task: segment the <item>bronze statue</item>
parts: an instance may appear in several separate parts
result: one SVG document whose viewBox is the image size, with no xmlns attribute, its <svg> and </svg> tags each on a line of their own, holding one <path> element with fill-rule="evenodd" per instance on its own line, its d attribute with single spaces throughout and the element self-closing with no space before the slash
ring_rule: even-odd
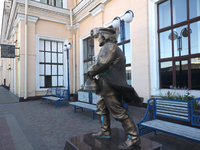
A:
<svg viewBox="0 0 200 150">
<path fill-rule="evenodd" d="M 137 130 L 130 114 L 122 104 L 133 101 L 137 106 L 141 106 L 142 101 L 139 97 L 135 91 L 131 86 L 127 84 L 125 76 L 125 68 L 126 62 L 125 57 L 121 49 L 117 46 L 116 42 L 115 31 L 113 28 L 99 28 L 99 46 L 102 47 L 98 55 L 97 62 L 89 67 L 87 75 L 91 77 L 90 79 L 99 74 L 99 78 L 98 80 L 100 88 L 99 99 L 97 105 L 97 114 L 100 115 L 101 131 L 95 133 L 94 132 L 92 136 L 96 138 L 111 138 L 110 120 L 109 113 L 118 121 L 121 122 L 124 129 L 128 137 L 126 141 L 117 147 L 124 149 L 132 148 L 133 145 L 140 145 L 140 139 Z"/>
</svg>

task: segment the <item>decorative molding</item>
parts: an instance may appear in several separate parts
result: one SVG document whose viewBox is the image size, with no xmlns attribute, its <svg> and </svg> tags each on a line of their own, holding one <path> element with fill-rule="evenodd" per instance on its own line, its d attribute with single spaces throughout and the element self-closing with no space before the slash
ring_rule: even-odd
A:
<svg viewBox="0 0 200 150">
<path fill-rule="evenodd" d="M 70 30 L 73 28 L 71 28 L 71 24 L 66 24 L 66 25 L 69 31 Z"/>
<path fill-rule="evenodd" d="M 65 16 L 65 18 L 57 17 L 59 16 L 50 15 L 40 12 L 38 12 L 30 10 L 27 12 L 34 14 L 39 17 L 40 19 L 40 16 L 43 16 L 54 18 L 62 20 L 66 20 L 69 21 L 68 17 L 67 20 Z M 19 11 L 24 11 L 24 12 L 26 11 L 22 8 L 20 8 Z M 63 16 L 62 15 L 62 17 L 63 17 Z M 39 15 L 39 16 L 38 16 L 38 15 Z"/>
<path fill-rule="evenodd" d="M 81 12 L 93 2 L 96 0 L 84 0 L 82 1 L 74 8 L 73 7 L 73 11 L 74 17 L 81 13 Z"/>
<path fill-rule="evenodd" d="M 74 26 L 74 30 L 78 29 L 80 25 L 79 23 L 75 23 Z"/>
<path fill-rule="evenodd" d="M 105 5 L 112 0 L 103 0 L 101 3 Z"/>
<path fill-rule="evenodd" d="M 25 21 L 25 14 L 19 13 L 18 13 L 16 18 L 17 22 L 18 25 L 19 21 Z M 35 25 L 38 19 L 38 17 L 34 16 L 28 15 L 28 22 L 35 23 Z"/>
<path fill-rule="evenodd" d="M 73 30 L 75 30 L 79 28 L 80 24 L 79 23 L 75 23 L 73 26 Z M 68 30 L 72 30 L 71 25 L 70 24 L 66 24 L 66 25 L 68 29 Z"/>
<path fill-rule="evenodd" d="M 69 10 L 67 9 L 56 7 L 41 3 L 42 2 L 32 1 L 34 0 L 29 0 L 29 9 L 38 10 L 40 11 L 49 13 L 58 15 L 62 16 L 67 17 L 69 18 L 70 14 Z M 10 33 L 12 29 L 11 29 L 13 25 L 13 23 L 17 24 L 17 23 L 14 18 L 16 18 L 17 13 L 19 10 L 19 6 L 21 7 L 25 7 L 25 1 L 23 0 L 13 0 L 12 5 L 10 12 L 10 15 L 7 27 L 6 36 L 6 38 L 7 40 L 10 35 Z M 35 19 L 31 17 L 30 22 L 34 22 Z M 57 21 L 55 22 L 60 22 L 58 21 Z M 65 23 L 66 25 L 66 22 Z"/>
<path fill-rule="evenodd" d="M 18 31 L 17 27 L 13 27 L 12 31 L 12 35 L 13 35 L 18 32 Z"/>
<path fill-rule="evenodd" d="M 94 17 L 102 12 L 104 12 L 104 9 L 105 5 L 101 3 L 99 3 L 96 7 L 91 10 L 90 12 L 92 15 Z"/>
<path fill-rule="evenodd" d="M 82 17 L 78 20 L 76 21 L 79 23 L 91 15 L 88 11 L 88 13 Z"/>
<path fill-rule="evenodd" d="M 29 3 L 29 8 L 36 10 L 41 10 L 39 11 L 47 12 L 53 14 L 54 14 L 62 16 L 69 17 L 70 13 L 70 12 L 69 10 L 64 8 L 56 7 L 49 5 L 39 2 L 30 0 Z M 21 4 L 25 4 L 24 2 Z"/>
</svg>

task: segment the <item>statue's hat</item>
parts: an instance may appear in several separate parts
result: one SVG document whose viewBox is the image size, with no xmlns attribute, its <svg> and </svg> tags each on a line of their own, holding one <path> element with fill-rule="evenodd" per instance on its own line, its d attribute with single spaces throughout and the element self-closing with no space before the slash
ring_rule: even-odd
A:
<svg viewBox="0 0 200 150">
<path fill-rule="evenodd" d="M 115 29 L 111 27 L 109 28 L 105 28 L 101 27 L 100 29 L 99 27 L 99 32 L 108 32 L 112 34 L 115 34 L 116 33 Z"/>
</svg>

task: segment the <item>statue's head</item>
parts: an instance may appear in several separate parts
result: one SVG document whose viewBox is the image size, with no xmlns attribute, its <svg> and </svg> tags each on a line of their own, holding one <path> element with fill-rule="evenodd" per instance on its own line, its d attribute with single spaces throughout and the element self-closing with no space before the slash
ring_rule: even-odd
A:
<svg viewBox="0 0 200 150">
<path fill-rule="evenodd" d="M 115 29 L 113 28 L 99 28 L 99 37 L 98 42 L 99 40 L 99 46 L 103 46 L 106 42 L 110 42 L 111 41 L 116 43 L 117 42 L 115 33 Z"/>
</svg>

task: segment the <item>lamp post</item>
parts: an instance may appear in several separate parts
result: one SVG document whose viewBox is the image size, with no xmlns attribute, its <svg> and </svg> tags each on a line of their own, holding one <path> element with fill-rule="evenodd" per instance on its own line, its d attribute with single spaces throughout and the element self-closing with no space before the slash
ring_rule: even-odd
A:
<svg viewBox="0 0 200 150">
<path fill-rule="evenodd" d="M 188 32 L 190 34 L 191 32 L 192 34 L 192 30 L 191 29 L 188 31 L 188 27 L 187 29 L 186 27 L 182 29 L 180 33 L 180 37 L 176 31 L 172 31 L 174 32 L 169 34 L 168 39 L 172 40 L 172 35 L 173 33 L 173 40 L 176 40 L 177 38 L 177 44 L 179 55 L 180 56 L 181 56 L 182 44 L 182 37 L 188 37 Z M 182 86 L 182 64 L 181 60 L 179 61 L 180 65 L 180 89 Z"/>
<path fill-rule="evenodd" d="M 71 42 L 70 44 L 69 42 L 66 46 L 65 44 L 63 50 L 67 51 L 67 74 L 68 78 L 67 76 L 68 85 L 67 96 L 67 100 L 70 100 L 70 89 L 69 76 L 69 50 L 73 49 L 72 48 Z"/>
<path fill-rule="evenodd" d="M 129 23 L 133 20 L 134 14 L 131 10 L 129 10 L 124 13 L 124 18 L 122 19 L 119 17 L 118 16 L 114 18 L 112 22 L 112 26 L 117 29 L 118 28 L 120 27 L 120 34 L 122 45 L 122 50 L 125 56 L 125 49 L 124 45 L 125 35 L 125 29 L 124 25 L 125 27 L 125 22 L 128 23 Z M 124 104 L 124 106 L 128 111 L 128 104 L 126 104 L 128 103 Z M 126 76 L 126 71 L 125 73 L 125 78 Z"/>
<path fill-rule="evenodd" d="M 125 30 L 124 25 L 125 27 L 125 22 L 128 23 L 130 23 L 133 19 L 134 15 L 132 11 L 131 10 L 127 10 L 129 11 L 126 11 L 124 15 L 124 19 L 121 20 L 120 16 L 119 18 L 118 16 L 113 19 L 112 26 L 115 28 L 119 28 L 120 26 L 120 34 L 122 45 L 122 50 L 125 55 L 124 41 L 125 39 Z"/>
</svg>

